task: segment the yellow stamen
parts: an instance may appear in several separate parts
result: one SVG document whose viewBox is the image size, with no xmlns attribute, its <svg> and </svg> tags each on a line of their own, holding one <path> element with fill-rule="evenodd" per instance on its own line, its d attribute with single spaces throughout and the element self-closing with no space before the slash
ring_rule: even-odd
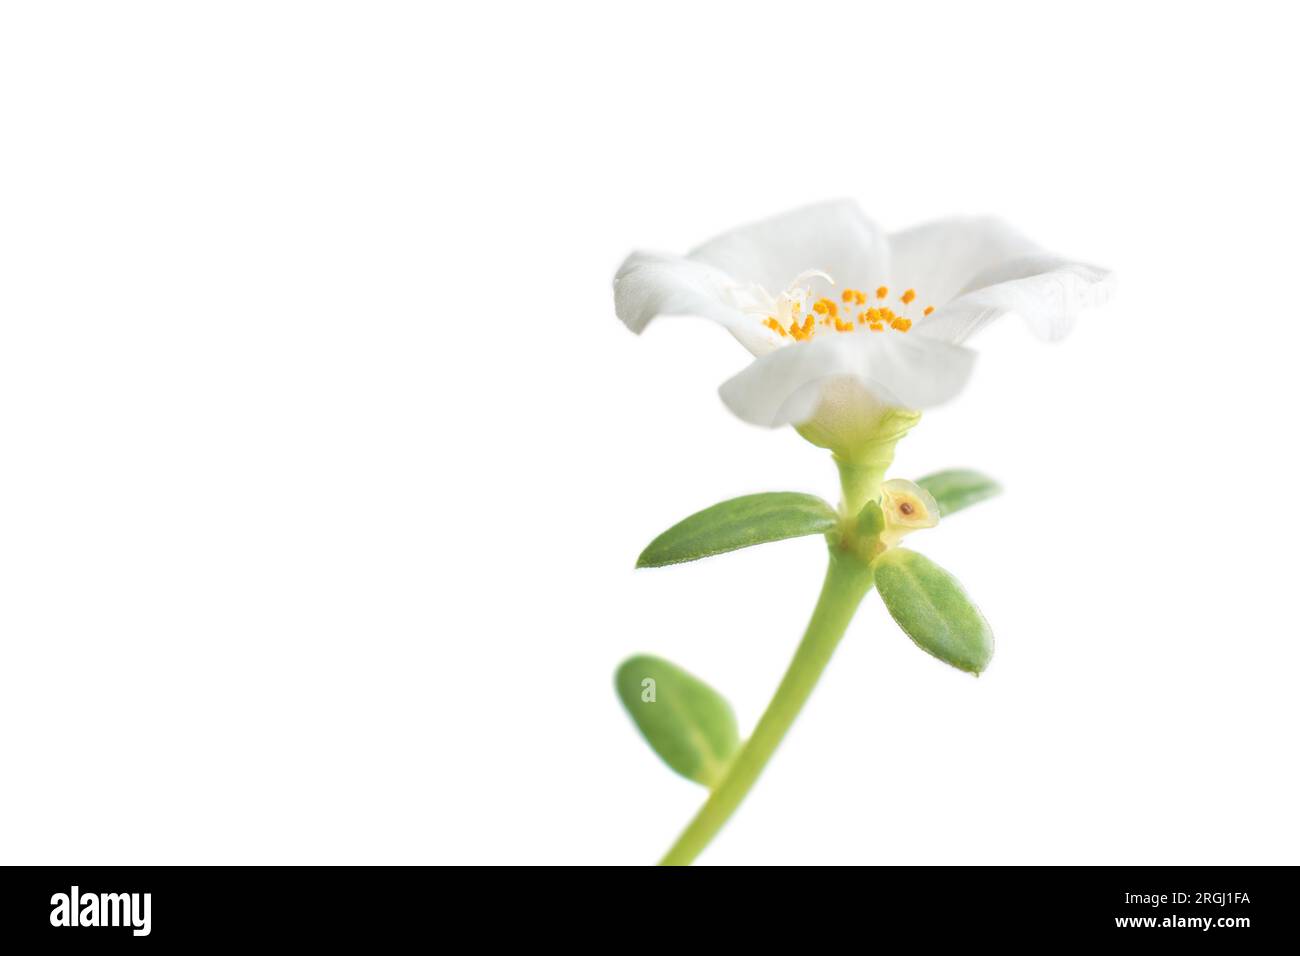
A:
<svg viewBox="0 0 1300 956">
<path fill-rule="evenodd" d="M 868 306 L 869 293 L 858 288 L 850 287 L 842 289 L 839 300 L 823 297 L 809 303 L 806 287 L 797 287 L 800 298 L 787 291 L 780 300 L 780 310 L 761 318 L 763 326 L 782 338 L 792 338 L 796 343 L 812 339 L 820 326 L 842 333 L 854 331 L 858 325 L 866 325 L 871 331 L 879 333 L 889 331 L 906 332 L 912 327 L 912 320 L 903 318 L 882 302 L 875 306 Z M 916 289 L 907 289 L 899 298 L 906 306 L 917 299 Z M 875 289 L 876 300 L 885 300 L 889 294 L 889 287 L 882 285 Z M 935 310 L 929 306 L 924 314 L 928 315 Z M 845 305 L 842 312 L 840 302 Z"/>
<path fill-rule="evenodd" d="M 927 316 L 934 312 L 934 306 L 927 306 L 924 310 L 923 315 Z"/>
<path fill-rule="evenodd" d="M 814 311 L 825 316 L 837 317 L 839 313 L 838 305 L 832 300 L 828 298 L 823 298 L 818 300 L 814 305 Z"/>
</svg>

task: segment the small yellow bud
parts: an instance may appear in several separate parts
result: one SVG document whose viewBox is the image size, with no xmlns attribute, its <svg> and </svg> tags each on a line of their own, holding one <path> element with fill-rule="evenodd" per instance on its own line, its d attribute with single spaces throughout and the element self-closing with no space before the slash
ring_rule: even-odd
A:
<svg viewBox="0 0 1300 956">
<path fill-rule="evenodd" d="M 914 530 L 935 527 L 939 521 L 939 507 L 931 494 L 913 482 L 902 479 L 889 479 L 881 485 L 881 506 L 886 526 L 880 540 L 888 547 L 895 545 L 907 534 Z"/>
</svg>

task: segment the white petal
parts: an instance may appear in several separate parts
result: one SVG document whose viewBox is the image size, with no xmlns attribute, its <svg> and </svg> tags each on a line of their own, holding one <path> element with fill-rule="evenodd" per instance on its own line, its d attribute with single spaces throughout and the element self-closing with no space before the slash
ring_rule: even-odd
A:
<svg viewBox="0 0 1300 956">
<path fill-rule="evenodd" d="M 743 420 L 770 428 L 812 420 L 827 388 L 846 379 L 862 383 L 883 405 L 912 409 L 932 408 L 955 396 L 965 384 L 973 367 L 974 353 L 966 348 L 911 334 L 859 332 L 827 335 L 773 351 L 756 359 L 749 367 L 723 384 L 719 392 L 727 406 Z"/>
<path fill-rule="evenodd" d="M 891 262 L 890 283 L 899 290 L 915 288 L 919 296 L 918 303 L 939 306 L 949 301 L 963 290 L 973 278 L 989 268 L 1004 262 L 1041 251 L 1035 244 L 1002 221 L 991 217 L 955 217 L 924 224 L 889 235 Z"/>
<path fill-rule="evenodd" d="M 954 343 L 964 342 L 995 319 L 1012 311 L 1022 316 L 1039 336 L 1051 340 L 1067 334 L 1079 309 L 1099 304 L 1111 293 L 1111 274 L 1105 270 L 1050 254 L 1000 220 L 981 216 L 943 220 L 913 228 L 890 236 L 892 269 L 890 278 L 895 286 L 916 288 L 921 305 L 936 305 L 934 314 L 918 322 L 913 332 Z"/>
<path fill-rule="evenodd" d="M 1102 304 L 1113 293 L 1113 275 L 1104 269 L 1046 254 L 1038 254 L 1011 261 L 991 268 L 973 279 L 965 292 L 938 310 L 914 329 L 923 335 L 954 343 L 963 343 L 1000 316 L 1011 313 L 1021 316 L 1037 336 L 1048 341 L 1059 340 L 1069 333 L 1080 310 Z"/>
<path fill-rule="evenodd" d="M 704 263 L 681 257 L 635 252 L 625 260 L 614 278 L 615 307 L 617 316 L 634 332 L 641 333 L 651 320 L 660 315 L 688 315 L 712 319 L 723 325 L 753 354 L 761 354 L 775 346 L 772 334 L 762 326 L 761 318 L 741 312 L 733 292 L 737 286 L 736 280 L 722 271 Z"/>
<path fill-rule="evenodd" d="M 773 293 L 783 289 L 799 274 L 813 269 L 828 273 L 840 287 L 864 286 L 880 280 L 886 273 L 888 264 L 888 247 L 881 232 L 851 200 L 837 200 L 805 207 L 730 231 L 691 251 L 689 258 L 718 268 L 746 283 L 757 283 Z"/>
</svg>

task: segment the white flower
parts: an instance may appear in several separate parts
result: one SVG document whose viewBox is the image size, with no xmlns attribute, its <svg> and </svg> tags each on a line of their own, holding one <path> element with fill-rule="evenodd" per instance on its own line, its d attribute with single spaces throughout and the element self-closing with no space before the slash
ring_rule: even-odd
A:
<svg viewBox="0 0 1300 956">
<path fill-rule="evenodd" d="M 749 367 L 720 386 L 722 400 L 742 420 L 767 427 L 795 424 L 812 440 L 833 448 L 856 441 L 886 408 L 924 410 L 950 400 L 966 385 L 975 354 L 963 344 L 997 317 L 1018 313 L 1041 338 L 1053 340 L 1067 334 L 1079 309 L 1101 303 L 1111 291 L 1108 271 L 1050 254 L 994 218 L 961 218 L 939 221 L 886 236 L 850 201 L 834 201 L 809 207 L 736 229 L 706 243 L 684 257 L 637 252 L 627 258 L 614 279 L 616 313 L 637 334 L 657 315 L 684 314 L 711 318 L 724 326 L 756 357 Z"/>
</svg>

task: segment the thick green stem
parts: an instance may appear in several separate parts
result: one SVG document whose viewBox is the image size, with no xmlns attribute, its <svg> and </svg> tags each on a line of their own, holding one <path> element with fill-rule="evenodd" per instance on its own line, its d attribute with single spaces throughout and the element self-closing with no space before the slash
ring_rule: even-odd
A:
<svg viewBox="0 0 1300 956">
<path fill-rule="evenodd" d="M 867 501 L 877 498 L 886 472 L 893 460 L 894 446 L 890 445 L 873 447 L 874 455 L 847 461 L 836 457 L 835 461 L 840 473 L 843 496 L 841 507 L 847 518 L 855 518 Z"/>
<path fill-rule="evenodd" d="M 897 442 L 920 420 L 920 413 L 901 409 L 890 409 L 879 419 L 869 437 L 861 437 L 850 445 L 834 449 L 834 459 L 839 470 L 843 492 L 842 508 L 847 518 L 855 518 L 867 501 L 878 498 L 885 474 L 892 463 Z"/>
<path fill-rule="evenodd" d="M 731 763 L 726 774 L 700 810 L 662 860 L 660 865 L 686 865 L 691 863 L 708 844 L 744 799 L 804 705 L 820 677 L 861 601 L 871 587 L 872 575 L 868 566 L 851 554 L 832 547 L 829 567 L 820 596 L 805 634 L 776 692 L 749 739 Z"/>
</svg>

